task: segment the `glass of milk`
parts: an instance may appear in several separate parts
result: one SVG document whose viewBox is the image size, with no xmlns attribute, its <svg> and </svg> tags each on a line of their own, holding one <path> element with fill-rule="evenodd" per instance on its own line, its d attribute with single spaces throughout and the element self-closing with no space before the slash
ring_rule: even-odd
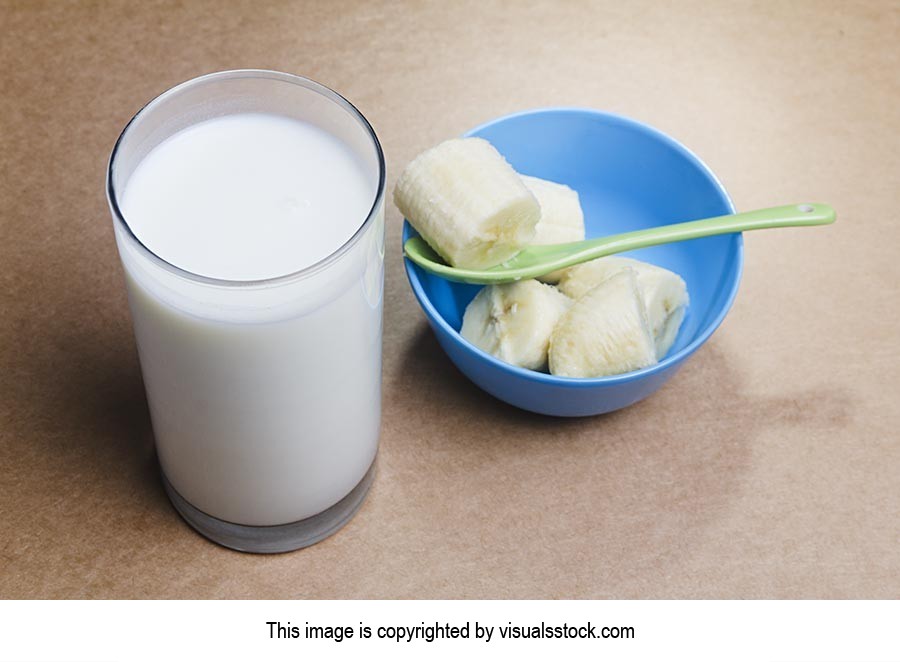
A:
<svg viewBox="0 0 900 662">
<path fill-rule="evenodd" d="M 107 187 L 164 485 L 176 509 L 193 528 L 222 545 L 250 552 L 281 552 L 313 544 L 338 530 L 359 508 L 372 481 L 380 421 L 385 164 L 381 147 L 369 123 L 349 102 L 333 91 L 306 78 L 270 71 L 246 70 L 210 74 L 184 83 L 155 98 L 129 122 L 110 157 Z"/>
</svg>

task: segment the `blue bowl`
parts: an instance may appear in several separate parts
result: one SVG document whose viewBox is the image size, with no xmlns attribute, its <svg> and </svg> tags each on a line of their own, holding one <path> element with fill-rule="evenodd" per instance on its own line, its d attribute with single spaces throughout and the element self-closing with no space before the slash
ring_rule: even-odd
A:
<svg viewBox="0 0 900 662">
<path fill-rule="evenodd" d="M 588 238 L 735 212 L 724 187 L 700 159 L 672 138 L 644 124 L 620 116 L 589 109 L 559 108 L 528 111 L 498 118 L 466 133 L 489 140 L 518 172 L 567 184 L 578 191 L 584 211 Z M 628 253 L 633 257 L 671 269 L 686 279 L 691 302 L 679 334 L 667 357 L 652 367 L 619 375 L 588 379 L 559 377 L 511 366 L 480 350 L 459 335 L 463 312 L 481 287 L 450 282 L 430 274 L 405 259 L 408 280 L 440 344 L 453 363 L 478 386 L 499 399 L 523 409 L 547 415 L 572 417 L 608 413 L 642 400 L 659 389 L 720 325 L 736 296 L 743 264 L 742 235 L 730 234 L 649 248 Z M 415 230 L 405 221 L 401 240 L 416 236 Z"/>
</svg>

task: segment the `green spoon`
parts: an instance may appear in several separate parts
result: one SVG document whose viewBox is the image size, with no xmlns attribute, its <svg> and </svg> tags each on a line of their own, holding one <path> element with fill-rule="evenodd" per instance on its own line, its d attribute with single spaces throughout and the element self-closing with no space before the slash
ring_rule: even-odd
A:
<svg viewBox="0 0 900 662">
<path fill-rule="evenodd" d="M 571 243 L 528 247 L 504 263 L 486 270 L 456 268 L 445 264 L 424 240 L 418 237 L 409 239 L 404 246 L 405 256 L 427 271 L 452 281 L 475 284 L 497 284 L 538 277 L 556 270 L 605 256 L 657 245 L 716 235 L 771 228 L 833 224 L 836 216 L 834 209 L 826 204 L 794 204 L 657 227 Z"/>
</svg>

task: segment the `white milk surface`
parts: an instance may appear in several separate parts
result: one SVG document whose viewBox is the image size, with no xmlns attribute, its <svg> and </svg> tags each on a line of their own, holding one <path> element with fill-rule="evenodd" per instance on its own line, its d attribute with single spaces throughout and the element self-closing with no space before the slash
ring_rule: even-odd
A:
<svg viewBox="0 0 900 662">
<path fill-rule="evenodd" d="M 249 525 L 277 525 L 301 520 L 323 511 L 347 495 L 366 473 L 376 454 L 380 413 L 383 210 L 353 247 L 327 268 L 289 283 L 233 289 L 201 283 L 166 272 L 133 247 L 121 230 L 118 237 L 157 448 L 163 471 L 178 492 L 201 511 L 227 521 Z M 344 245 L 364 221 L 375 198 L 376 184 L 348 148 L 320 128 L 274 115 L 246 114 L 213 119 L 184 130 L 157 146 L 141 162 L 126 185 L 120 208 L 136 236 L 163 260 L 196 274 L 232 280 L 262 279 L 289 274 L 320 261 Z"/>
<path fill-rule="evenodd" d="M 374 196 L 364 170 L 350 149 L 331 135 L 313 125 L 277 115 L 245 112 L 209 120 L 184 129 L 160 144 L 145 157 L 130 178 L 122 200 L 122 212 L 136 235 L 150 250 L 176 266 L 196 274 L 228 280 L 256 280 L 286 275 L 311 265 L 330 255 L 353 235 L 371 207 Z"/>
</svg>

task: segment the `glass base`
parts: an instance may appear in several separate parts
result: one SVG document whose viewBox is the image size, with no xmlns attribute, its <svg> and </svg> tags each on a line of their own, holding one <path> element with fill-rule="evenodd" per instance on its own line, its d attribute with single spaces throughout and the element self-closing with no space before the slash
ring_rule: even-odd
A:
<svg viewBox="0 0 900 662">
<path fill-rule="evenodd" d="M 164 487 L 174 507 L 186 522 L 199 533 L 215 543 L 238 551 L 257 553 L 280 553 L 300 549 L 314 544 L 335 533 L 349 521 L 361 506 L 374 478 L 375 466 L 374 460 L 364 477 L 343 499 L 323 512 L 303 520 L 282 525 L 266 526 L 251 526 L 232 523 L 211 516 L 199 510 L 183 498 L 174 488 L 162 471 Z"/>
</svg>

